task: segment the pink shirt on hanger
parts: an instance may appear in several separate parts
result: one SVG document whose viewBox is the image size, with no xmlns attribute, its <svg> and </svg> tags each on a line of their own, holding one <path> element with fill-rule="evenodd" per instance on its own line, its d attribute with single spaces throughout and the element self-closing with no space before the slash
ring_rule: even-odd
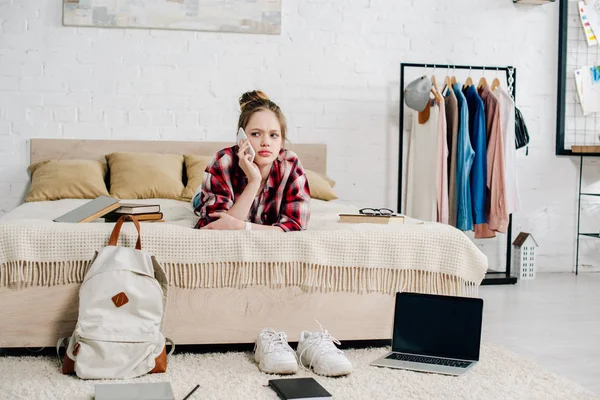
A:
<svg viewBox="0 0 600 400">
<path fill-rule="evenodd" d="M 503 137 L 500 122 L 500 108 L 498 100 L 486 84 L 478 90 L 479 94 L 483 102 L 486 116 L 486 132 L 488 137 L 487 154 L 487 180 L 489 212 L 487 224 L 478 224 L 474 230 L 476 238 L 485 238 L 494 237 L 496 231 L 505 233 L 507 231 L 509 219 L 506 206 L 504 151 Z"/>
</svg>

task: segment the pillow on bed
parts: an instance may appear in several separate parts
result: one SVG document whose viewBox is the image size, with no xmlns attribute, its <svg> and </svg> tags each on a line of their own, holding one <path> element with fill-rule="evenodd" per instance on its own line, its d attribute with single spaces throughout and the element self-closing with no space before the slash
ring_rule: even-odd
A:
<svg viewBox="0 0 600 400">
<path fill-rule="evenodd" d="M 184 155 L 184 160 L 187 177 L 187 184 L 181 195 L 182 200 L 187 201 L 191 201 L 192 197 L 198 188 L 202 183 L 206 167 L 210 164 L 214 157 L 214 156 Z"/>
<path fill-rule="evenodd" d="M 335 186 L 336 182 L 330 178 L 325 175 L 319 174 L 323 179 L 325 179 L 332 189 Z"/>
<path fill-rule="evenodd" d="M 311 197 L 312 198 L 323 200 L 334 200 L 338 198 L 332 188 L 335 182 L 328 178 L 314 171 L 306 169 L 305 171 L 310 189 Z M 332 181 L 332 184 L 328 183 Z"/>
<path fill-rule="evenodd" d="M 122 199 L 143 199 L 147 198 L 180 199 L 184 188 L 182 180 L 183 164 L 183 155 L 150 153 L 128 153 L 118 152 L 106 155 L 110 176 L 110 196 Z"/>
<path fill-rule="evenodd" d="M 31 185 L 29 193 L 25 202 L 44 201 L 67 199 L 93 199 L 101 195 L 109 196 L 108 191 L 104 180 L 107 170 L 106 164 L 95 160 L 47 160 L 31 165 L 28 169 L 31 175 Z"/>
</svg>

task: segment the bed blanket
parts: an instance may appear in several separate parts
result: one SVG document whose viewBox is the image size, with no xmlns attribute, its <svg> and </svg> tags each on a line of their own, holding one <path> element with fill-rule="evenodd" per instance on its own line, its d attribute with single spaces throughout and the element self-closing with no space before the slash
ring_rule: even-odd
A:
<svg viewBox="0 0 600 400">
<path fill-rule="evenodd" d="M 408 219 L 406 224 L 387 225 L 338 223 L 338 212 L 357 211 L 354 207 L 334 202 L 330 203 L 314 201 L 310 224 L 306 231 L 285 233 L 266 231 L 222 231 L 189 229 L 197 220 L 189 204 L 171 200 L 159 200 L 167 223 L 142 223 L 142 248 L 154 255 L 166 271 L 170 284 L 183 288 L 245 287 L 258 284 L 270 287 L 297 286 L 307 291 L 333 291 L 393 293 L 407 289 L 433 293 L 450 293 L 473 296 L 487 271 L 487 258 L 465 234 L 451 226 L 434 223 L 421 223 Z M 49 202 L 25 203 L 0 218 L 0 287 L 19 285 L 57 285 L 82 282 L 86 268 L 97 250 L 106 245 L 114 224 L 97 222 L 81 224 L 54 223 L 52 219 L 82 204 L 86 200 L 61 200 Z M 133 224 L 124 224 L 119 245 L 134 246 L 137 235 Z M 152 203 L 158 200 L 135 200 Z"/>
</svg>

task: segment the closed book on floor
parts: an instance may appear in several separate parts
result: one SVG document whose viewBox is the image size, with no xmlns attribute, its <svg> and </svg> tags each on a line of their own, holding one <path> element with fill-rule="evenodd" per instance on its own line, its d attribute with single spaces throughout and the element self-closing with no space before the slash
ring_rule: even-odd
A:
<svg viewBox="0 0 600 400">
<path fill-rule="evenodd" d="M 404 215 L 375 215 L 353 214 L 339 214 L 339 222 L 344 223 L 363 223 L 386 224 L 404 224 Z"/>
<path fill-rule="evenodd" d="M 292 399 L 296 400 L 323 399 L 331 399 L 332 395 L 313 378 L 289 378 L 287 379 L 275 379 L 269 380 L 269 385 L 278 395 L 281 399 L 285 400 Z"/>
<path fill-rule="evenodd" d="M 107 214 L 120 207 L 118 199 L 113 198 L 106 196 L 99 196 L 98 198 L 94 199 L 75 209 L 54 219 L 55 222 L 62 222 L 75 223 L 90 222 Z"/>
<path fill-rule="evenodd" d="M 127 203 L 120 203 L 120 207 L 114 211 L 115 213 L 122 214 L 127 214 L 134 215 L 141 214 L 156 213 L 160 212 L 160 205 L 156 204 Z"/>
</svg>

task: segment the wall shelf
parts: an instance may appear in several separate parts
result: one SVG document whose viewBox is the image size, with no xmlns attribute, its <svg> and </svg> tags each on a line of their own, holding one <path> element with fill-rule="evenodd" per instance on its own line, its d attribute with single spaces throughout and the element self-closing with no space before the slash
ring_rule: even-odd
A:
<svg viewBox="0 0 600 400">
<path fill-rule="evenodd" d="M 580 232 L 581 212 L 581 196 L 588 196 L 599 197 L 600 193 L 585 193 L 581 191 L 583 173 L 583 169 L 584 157 L 591 155 L 588 153 L 579 153 L 580 158 L 579 179 L 578 201 L 577 220 L 576 252 L 576 263 L 575 274 L 578 275 L 579 257 L 579 247 L 580 237 L 583 236 L 593 238 L 600 239 L 600 232 L 598 233 Z"/>
<path fill-rule="evenodd" d="M 600 233 L 579 233 L 578 235 L 582 236 L 586 236 L 596 238 L 600 238 Z"/>
<path fill-rule="evenodd" d="M 513 3 L 518 4 L 527 4 L 540 5 L 544 4 L 551 3 L 555 2 L 555 0 L 513 0 Z"/>
</svg>

